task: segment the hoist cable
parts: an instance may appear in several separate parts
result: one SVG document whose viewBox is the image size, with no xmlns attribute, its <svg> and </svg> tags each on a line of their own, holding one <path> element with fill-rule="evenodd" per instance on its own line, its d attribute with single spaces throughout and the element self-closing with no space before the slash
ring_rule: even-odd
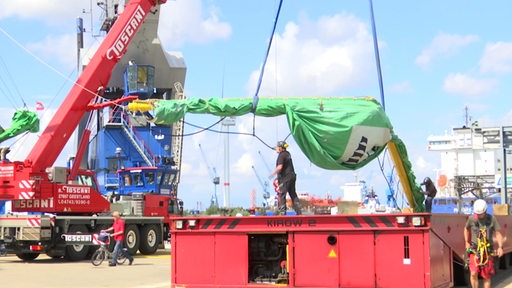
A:
<svg viewBox="0 0 512 288">
<path fill-rule="evenodd" d="M 378 75 L 379 85 L 381 100 L 381 104 L 383 108 L 384 112 L 385 110 L 385 100 L 384 93 L 382 76 L 381 69 L 379 52 L 377 36 L 375 23 L 373 9 L 373 5 L 372 0 L 369 0 L 370 5 L 371 21 L 372 25 L 373 39 L 374 49 L 376 61 Z"/>
<path fill-rule="evenodd" d="M 258 81 L 254 97 L 253 96 L 252 112 L 254 112 L 255 111 L 258 104 L 259 98 L 259 92 L 261 85 L 263 75 L 270 50 L 275 32 L 282 5 L 283 0 L 281 0 L 279 3 L 278 9 L 275 17 L 272 31 L 267 48 L 263 63 L 262 64 Z"/>
</svg>

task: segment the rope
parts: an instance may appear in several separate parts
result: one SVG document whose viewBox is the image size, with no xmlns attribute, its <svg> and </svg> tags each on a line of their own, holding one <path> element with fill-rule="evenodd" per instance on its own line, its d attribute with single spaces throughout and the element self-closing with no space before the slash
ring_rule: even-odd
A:
<svg viewBox="0 0 512 288">
<path fill-rule="evenodd" d="M 275 32 L 282 5 L 283 0 L 280 0 L 278 8 L 274 22 L 272 31 L 267 48 L 263 63 L 260 72 L 255 94 L 253 98 L 253 101 L 251 111 L 254 113 L 256 110 L 259 100 L 259 92 L 261 85 L 262 79 L 264 72 L 269 53 L 270 49 L 272 45 L 272 42 Z M 252 122 L 253 130 L 253 134 L 255 137 L 255 121 L 256 115 L 253 115 L 253 124 Z"/>
</svg>

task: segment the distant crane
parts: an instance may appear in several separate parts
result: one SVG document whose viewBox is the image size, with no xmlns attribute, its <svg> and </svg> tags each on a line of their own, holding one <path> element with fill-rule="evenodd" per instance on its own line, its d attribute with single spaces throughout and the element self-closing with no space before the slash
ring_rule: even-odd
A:
<svg viewBox="0 0 512 288">
<path fill-rule="evenodd" d="M 201 144 L 199 144 L 199 147 L 204 160 L 206 164 L 211 178 L 214 185 L 214 190 L 212 194 L 211 201 L 211 206 L 217 206 L 218 208 L 217 189 L 217 184 L 218 186 L 220 182 L 220 178 L 221 177 L 217 176 L 216 168 L 211 166 L 208 161 L 206 155 L 203 150 Z"/>
<path fill-rule="evenodd" d="M 258 151 L 259 155 L 261 156 L 262 160 L 266 167 L 269 174 L 272 173 L 273 170 L 269 167 L 265 160 L 265 159 L 262 154 L 261 151 Z"/>
<path fill-rule="evenodd" d="M 276 204 L 271 201 L 270 196 L 269 188 L 268 187 L 270 186 L 268 180 L 262 181 L 260 177 L 257 173 L 256 170 L 254 170 L 264 190 L 264 198 L 268 206 L 275 206 Z M 269 175 L 274 171 L 270 167 L 265 160 L 265 158 L 261 152 L 262 151 L 258 151 L 259 156 L 260 154 L 261 159 L 267 170 L 268 175 Z"/>
<path fill-rule="evenodd" d="M 252 166 L 252 168 L 261 185 L 263 189 L 263 195 L 264 201 L 263 205 L 266 207 L 267 207 L 271 206 L 270 199 L 270 194 L 268 190 L 268 188 L 269 184 L 267 180 L 264 181 L 257 172 L 254 166 Z"/>
</svg>

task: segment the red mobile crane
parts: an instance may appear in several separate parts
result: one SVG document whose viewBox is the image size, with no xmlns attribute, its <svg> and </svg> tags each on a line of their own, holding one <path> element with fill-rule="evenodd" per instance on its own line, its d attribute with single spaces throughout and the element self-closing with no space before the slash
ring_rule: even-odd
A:
<svg viewBox="0 0 512 288">
<path fill-rule="evenodd" d="M 52 257 L 65 257 L 70 260 L 82 260 L 90 253 L 90 245 L 95 244 L 94 233 L 112 224 L 110 212 L 115 210 L 126 211 L 124 206 L 110 201 L 100 193 L 94 173 L 79 168 L 91 131 L 85 129 L 77 151 L 76 160 L 70 168 L 53 166 L 60 153 L 87 112 L 110 105 L 115 105 L 137 97 L 130 96 L 107 102 L 100 103 L 96 98 L 102 95 L 116 65 L 125 53 L 134 36 L 152 10 L 167 0 L 130 0 L 109 30 L 97 51 L 83 71 L 45 130 L 24 161 L 8 161 L 5 156 L 0 163 L 0 200 L 12 200 L 12 214 L 0 215 L 0 252 L 14 253 L 22 260 L 34 260 L 40 253 L 45 253 Z M 166 194 L 152 193 L 129 195 L 130 209 L 140 211 L 124 218 L 126 223 L 126 245 L 132 254 L 139 250 L 142 254 L 151 254 L 169 238 L 169 215 L 179 214 L 182 209 L 179 204 L 174 191 L 166 191 Z M 159 179 L 165 177 L 158 175 Z"/>
</svg>

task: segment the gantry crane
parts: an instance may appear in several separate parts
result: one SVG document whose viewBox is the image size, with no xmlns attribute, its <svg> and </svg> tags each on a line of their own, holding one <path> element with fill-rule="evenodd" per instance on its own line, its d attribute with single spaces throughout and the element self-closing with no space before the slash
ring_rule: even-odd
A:
<svg viewBox="0 0 512 288">
<path fill-rule="evenodd" d="M 218 186 L 220 182 L 220 178 L 221 177 L 217 176 L 216 168 L 211 166 L 202 148 L 201 144 L 199 144 L 199 147 L 204 160 L 207 166 L 208 171 L 212 180 L 212 182 L 214 185 L 214 190 L 212 194 L 211 201 L 211 206 L 217 206 L 218 208 L 217 189 L 217 184 Z"/>
<path fill-rule="evenodd" d="M 264 180 L 262 179 L 253 165 L 252 168 L 261 185 L 263 189 L 263 196 L 264 200 L 263 205 L 264 207 L 268 207 L 272 206 L 272 204 L 270 200 L 270 194 L 268 190 L 269 185 L 268 180 Z"/>
<path fill-rule="evenodd" d="M 263 162 L 267 169 L 268 174 L 272 173 L 272 169 L 270 168 L 265 160 L 265 159 L 262 154 L 261 151 L 258 151 L 259 155 L 261 156 L 262 162 Z"/>
</svg>

